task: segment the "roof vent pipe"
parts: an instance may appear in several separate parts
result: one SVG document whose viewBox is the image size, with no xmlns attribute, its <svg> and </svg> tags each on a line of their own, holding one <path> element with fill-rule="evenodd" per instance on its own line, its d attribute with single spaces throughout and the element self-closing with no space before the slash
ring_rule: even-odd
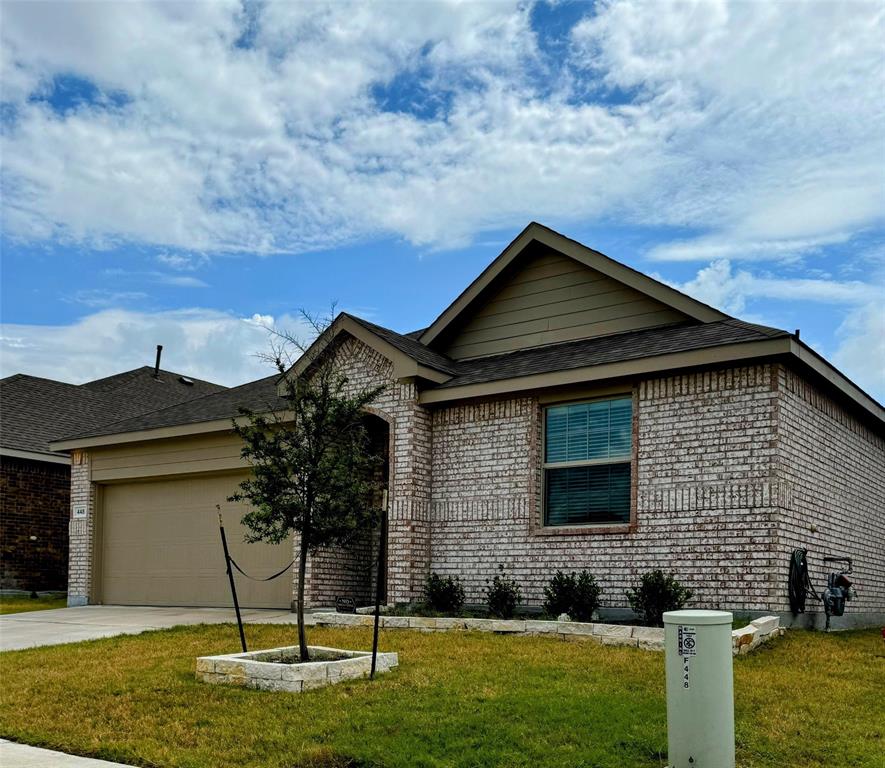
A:
<svg viewBox="0 0 885 768">
<path fill-rule="evenodd" d="M 156 350 L 156 358 L 154 374 L 154 379 L 159 379 L 160 363 L 163 346 L 158 344 Z"/>
</svg>

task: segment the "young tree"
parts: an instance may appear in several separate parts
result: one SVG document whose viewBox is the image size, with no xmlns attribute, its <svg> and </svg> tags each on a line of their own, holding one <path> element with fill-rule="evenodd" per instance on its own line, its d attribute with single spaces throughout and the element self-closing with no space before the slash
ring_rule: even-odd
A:
<svg viewBox="0 0 885 768">
<path fill-rule="evenodd" d="M 324 546 L 344 545 L 377 524 L 379 517 L 377 468 L 382 461 L 370 441 L 365 422 L 365 408 L 377 398 L 383 386 L 351 392 L 346 375 L 337 368 L 331 350 L 317 352 L 310 368 L 300 376 L 287 375 L 291 360 L 281 345 L 274 349 L 274 362 L 282 377 L 286 413 L 258 413 L 241 408 L 242 419 L 234 421 L 234 429 L 243 441 L 242 456 L 251 464 L 251 474 L 230 501 L 247 501 L 253 508 L 241 519 L 248 532 L 247 541 L 283 542 L 293 531 L 299 534 L 297 598 L 297 623 L 301 661 L 309 661 L 304 622 L 305 575 L 308 554 Z M 307 346 L 293 337 L 276 331 L 276 336 L 308 355 Z M 329 325 L 303 313 L 318 333 Z"/>
</svg>

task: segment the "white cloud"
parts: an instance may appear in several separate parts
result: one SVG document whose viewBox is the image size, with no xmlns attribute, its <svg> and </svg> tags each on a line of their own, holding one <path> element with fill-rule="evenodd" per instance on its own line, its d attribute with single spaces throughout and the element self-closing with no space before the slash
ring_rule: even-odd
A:
<svg viewBox="0 0 885 768">
<path fill-rule="evenodd" d="M 885 402 L 885 303 L 885 288 L 875 303 L 866 304 L 850 312 L 838 330 L 839 345 L 832 357 L 833 362 L 881 402 Z"/>
<path fill-rule="evenodd" d="M 674 240 L 653 247 L 646 255 L 653 261 L 701 261 L 713 259 L 728 259 L 791 262 L 797 261 L 806 255 L 819 252 L 826 246 L 847 241 L 850 237 L 840 232 L 825 238 L 790 239 L 763 241 L 752 241 L 733 236 L 729 237 L 718 236 L 698 238 L 683 241 Z"/>
<path fill-rule="evenodd" d="M 0 375 L 6 376 L 19 372 L 75 383 L 79 383 L 126 370 L 153 364 L 156 344 L 164 344 L 162 367 L 199 378 L 231 386 L 273 374 L 275 369 L 259 356 L 271 352 L 268 328 L 275 327 L 303 335 L 308 332 L 301 320 L 288 315 L 276 318 L 258 314 L 245 318 L 214 310 L 190 309 L 153 313 L 116 309 L 107 309 L 86 316 L 72 324 L 55 326 L 12 324 L 0 325 Z"/>
<path fill-rule="evenodd" d="M 2 35 L 4 96 L 17 106 L 18 120 L 3 135 L 5 229 L 25 239 L 68 238 L 93 244 L 131 240 L 183 251 L 302 251 L 381 234 L 399 235 L 421 246 L 444 247 L 468 242 L 483 230 L 517 227 L 534 217 L 556 223 L 610 217 L 632 224 L 689 226 L 710 232 L 694 249 L 738 258 L 741 252 L 790 252 L 803 243 L 829 242 L 881 221 L 885 207 L 882 162 L 885 13 L 878 4 L 651 3 L 615 0 L 598 4 L 573 31 L 570 62 L 543 62 L 526 4 L 517 3 L 267 3 L 247 14 L 238 3 L 5 3 Z M 132 101 L 116 109 L 82 107 L 62 117 L 26 96 L 57 73 L 75 73 L 109 92 L 125 91 Z M 372 95 L 406 73 L 447 109 L 423 116 L 383 110 Z M 251 49 L 234 45 L 249 29 Z M 689 258 L 692 244 L 681 244 L 681 258 Z M 631 97 L 609 98 L 614 87 Z"/>
<path fill-rule="evenodd" d="M 124 291 L 101 289 L 86 289 L 77 291 L 67 300 L 95 308 L 106 308 L 128 305 L 149 299 L 149 295 L 141 291 Z"/>
<path fill-rule="evenodd" d="M 160 273 L 155 275 L 151 275 L 152 279 L 161 284 L 179 287 L 209 287 L 206 282 L 198 278 L 187 275 L 172 275 Z"/>
<path fill-rule="evenodd" d="M 731 263 L 726 259 L 721 259 L 698 271 L 696 278 L 681 284 L 670 283 L 682 291 L 702 301 L 731 314 L 741 314 L 745 309 L 749 299 L 766 299 L 819 302 L 828 304 L 859 305 L 885 299 L 885 286 L 858 281 L 839 281 L 823 279 L 785 278 L 755 275 L 746 270 L 732 271 Z"/>
<path fill-rule="evenodd" d="M 686 283 L 669 283 L 687 294 L 729 313 L 764 323 L 766 318 L 747 316 L 748 304 L 767 299 L 781 305 L 797 301 L 811 302 L 843 310 L 844 318 L 836 331 L 834 342 L 811 339 L 811 345 L 825 357 L 831 351 L 830 360 L 842 371 L 880 401 L 885 400 L 885 272 L 870 264 L 869 282 L 855 280 L 843 281 L 828 279 L 785 278 L 754 274 L 746 270 L 734 271 L 728 259 L 720 259 L 699 270 L 696 277 Z"/>
<path fill-rule="evenodd" d="M 207 265 L 210 261 L 209 257 L 204 254 L 196 253 L 161 253 L 156 256 L 156 260 L 165 267 L 178 271 L 195 271 Z"/>
</svg>

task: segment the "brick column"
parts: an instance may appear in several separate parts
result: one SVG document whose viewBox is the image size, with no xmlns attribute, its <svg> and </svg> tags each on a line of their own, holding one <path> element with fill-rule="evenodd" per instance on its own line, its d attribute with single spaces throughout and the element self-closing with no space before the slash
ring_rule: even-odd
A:
<svg viewBox="0 0 885 768">
<path fill-rule="evenodd" d="M 390 425 L 393 435 L 393 450 L 390 465 L 390 482 L 391 492 L 388 531 L 388 602 L 395 603 L 410 602 L 420 597 L 430 566 L 430 517 L 432 421 L 430 412 L 418 404 L 414 381 L 401 381 L 396 384 L 397 406 L 394 419 Z"/>
<path fill-rule="evenodd" d="M 93 602 L 93 578 L 96 528 L 96 498 L 95 485 L 91 482 L 90 457 L 86 451 L 74 450 L 71 456 L 71 505 L 69 525 L 68 606 L 81 606 Z M 85 508 L 85 516 L 74 517 L 76 510 Z"/>
</svg>

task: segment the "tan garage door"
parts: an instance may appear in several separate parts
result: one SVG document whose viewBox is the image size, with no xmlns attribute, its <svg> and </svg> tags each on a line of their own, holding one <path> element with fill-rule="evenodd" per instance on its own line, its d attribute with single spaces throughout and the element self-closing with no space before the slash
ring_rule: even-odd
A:
<svg viewBox="0 0 885 768">
<path fill-rule="evenodd" d="M 106 604 L 181 606 L 231 606 L 231 600 L 220 539 L 216 503 L 221 506 L 231 554 L 246 572 L 257 576 L 269 576 L 284 567 L 292 558 L 292 542 L 278 545 L 260 543 L 248 544 L 243 541 L 243 529 L 239 523 L 246 507 L 226 502 L 244 475 L 230 474 L 180 479 L 109 485 L 102 488 L 100 583 L 100 601 Z M 291 577 L 285 575 L 271 582 L 254 582 L 237 574 L 237 590 L 242 607 L 289 608 L 291 599 Z"/>
</svg>

